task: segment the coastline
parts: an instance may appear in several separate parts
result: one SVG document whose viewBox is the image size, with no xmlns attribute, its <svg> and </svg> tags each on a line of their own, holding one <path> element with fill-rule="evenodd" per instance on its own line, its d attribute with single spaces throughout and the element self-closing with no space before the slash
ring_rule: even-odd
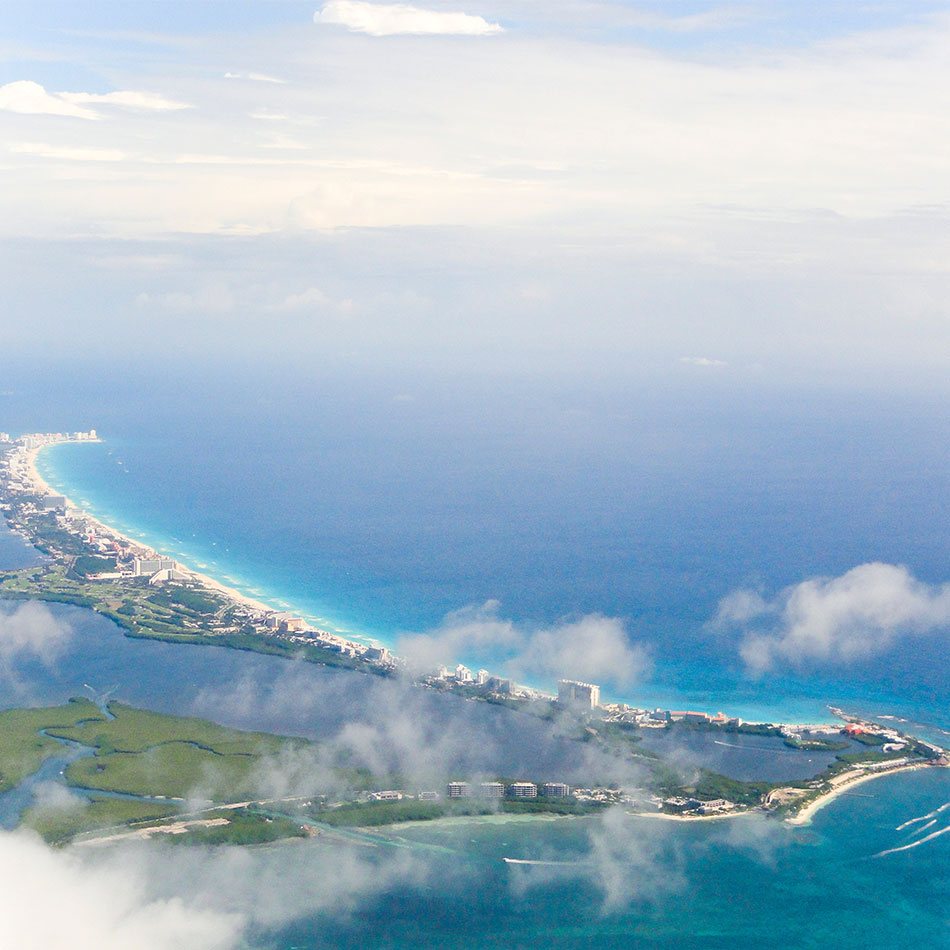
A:
<svg viewBox="0 0 950 950">
<path fill-rule="evenodd" d="M 287 612 L 287 608 L 268 604 L 223 583 L 210 576 L 192 568 L 176 560 L 181 572 L 202 586 L 254 610 L 266 613 L 279 612 Z M 45 449 L 60 444 L 67 444 L 65 439 L 63 442 L 51 442 L 26 451 L 25 455 L 28 473 L 38 490 L 46 494 L 64 494 L 51 487 L 39 471 L 37 461 L 39 453 Z M 87 512 L 86 518 L 105 534 L 110 535 L 125 542 L 129 545 L 151 554 L 162 554 L 143 542 L 132 538 Z M 64 495 L 70 507 L 79 508 L 68 496 Z M 88 441 L 102 443 L 101 438 Z"/>
<path fill-rule="evenodd" d="M 708 815 L 680 815 L 661 812 L 628 812 L 632 817 L 664 820 L 676 822 L 704 822 L 730 820 L 757 813 L 755 808 L 744 808 L 746 809 Z"/>
<path fill-rule="evenodd" d="M 75 441 L 68 437 L 50 437 L 42 445 L 21 449 L 23 463 L 37 491 L 65 497 L 70 507 L 82 510 L 86 520 L 105 536 L 114 538 L 148 556 L 163 556 L 175 560 L 178 570 L 194 583 L 209 591 L 220 595 L 236 605 L 261 614 L 289 614 L 307 619 L 312 625 L 311 630 L 323 634 L 328 632 L 325 627 L 313 623 L 313 618 L 282 600 L 265 601 L 188 564 L 178 560 L 176 554 L 162 554 L 162 548 L 157 548 L 122 531 L 74 503 L 66 491 L 53 487 L 41 474 L 38 463 L 40 453 L 43 449 Z M 744 717 L 755 722 L 795 723 L 797 728 L 823 728 L 833 724 L 841 715 L 783 718 L 776 709 L 743 711 Z M 383 646 L 392 649 L 390 644 L 365 634 L 345 632 L 331 625 L 330 636 L 355 641 L 353 645 L 363 649 L 367 646 Z M 668 700 L 688 708 L 692 700 L 685 697 Z M 649 707 L 648 697 L 641 696 L 640 701 Z M 100 437 L 84 441 L 104 442 Z M 703 820 L 718 816 L 701 816 Z M 529 686 L 534 692 L 545 693 Z"/>
<path fill-rule="evenodd" d="M 838 783 L 809 803 L 795 815 L 784 819 L 786 823 L 798 826 L 809 824 L 814 814 L 839 797 L 859 785 L 872 780 L 904 772 L 916 771 L 927 768 L 942 767 L 920 763 L 914 763 L 887 770 L 876 772 L 863 771 L 859 774 L 845 773 L 845 780 Z"/>
<path fill-rule="evenodd" d="M 69 488 L 61 489 L 53 487 L 41 474 L 38 464 L 39 455 L 44 449 L 74 441 L 70 439 L 49 440 L 42 445 L 24 451 L 27 471 L 38 491 L 65 497 L 70 507 L 83 510 L 85 518 L 101 532 L 152 556 L 168 557 L 175 560 L 181 572 L 197 584 L 251 610 L 262 613 L 291 614 L 305 619 L 315 629 L 366 646 L 381 646 L 393 651 L 395 644 L 391 637 L 379 637 L 360 631 L 358 627 L 340 627 L 335 624 L 328 624 L 282 599 L 274 599 L 269 602 L 239 589 L 179 559 L 177 555 L 154 546 L 147 541 L 138 539 L 95 516 L 84 506 L 76 503 L 69 493 Z M 833 717 L 825 717 L 819 714 L 803 718 L 800 714 L 793 719 L 782 718 L 777 710 L 742 710 L 745 718 L 756 716 L 755 721 L 793 721 L 819 727 L 833 723 Z M 657 695 L 642 699 L 647 706 L 663 706 L 691 708 L 697 704 L 688 697 L 670 697 Z M 539 693 L 549 692 L 549 687 L 535 687 L 530 684 L 523 684 Z M 87 441 L 103 444 L 104 439 L 96 438 Z"/>
</svg>

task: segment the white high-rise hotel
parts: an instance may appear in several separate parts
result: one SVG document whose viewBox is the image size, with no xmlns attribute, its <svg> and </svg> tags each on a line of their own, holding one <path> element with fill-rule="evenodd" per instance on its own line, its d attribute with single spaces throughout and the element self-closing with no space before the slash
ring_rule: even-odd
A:
<svg viewBox="0 0 950 950">
<path fill-rule="evenodd" d="M 558 705 L 591 710 L 599 706 L 599 686 L 592 684 L 569 680 L 560 680 L 558 684 Z"/>
</svg>

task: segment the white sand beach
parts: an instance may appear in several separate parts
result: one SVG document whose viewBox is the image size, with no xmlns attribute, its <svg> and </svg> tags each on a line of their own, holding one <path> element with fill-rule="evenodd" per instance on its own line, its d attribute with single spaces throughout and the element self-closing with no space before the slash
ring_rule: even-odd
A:
<svg viewBox="0 0 950 950">
<path fill-rule="evenodd" d="M 916 763 L 897 767 L 889 770 L 870 772 L 863 770 L 858 773 L 849 772 L 844 774 L 836 784 L 833 779 L 831 788 L 806 806 L 794 816 L 785 819 L 787 823 L 794 825 L 803 825 L 808 823 L 816 812 L 843 794 L 848 792 L 855 787 L 873 779 L 908 771 L 915 771 L 923 768 L 936 767 L 920 763 Z"/>
<path fill-rule="evenodd" d="M 246 607 L 266 613 L 273 612 L 277 609 L 220 582 L 183 564 L 179 564 L 179 570 L 200 585 Z M 44 449 L 60 443 L 52 441 L 25 452 L 26 466 L 31 480 L 38 491 L 49 496 L 63 494 L 53 489 L 40 474 L 36 464 L 39 453 Z M 159 556 L 167 556 L 144 543 L 129 537 L 86 512 L 86 517 L 102 533 L 151 555 Z M 65 495 L 70 508 L 82 508 Z M 101 439 L 87 440 L 101 443 Z"/>
</svg>

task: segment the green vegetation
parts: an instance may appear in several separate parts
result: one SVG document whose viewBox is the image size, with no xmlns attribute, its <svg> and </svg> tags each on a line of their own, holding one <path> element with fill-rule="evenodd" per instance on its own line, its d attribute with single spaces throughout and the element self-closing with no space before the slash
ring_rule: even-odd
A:
<svg viewBox="0 0 950 950">
<path fill-rule="evenodd" d="M 108 711 L 114 718 L 107 721 L 88 722 L 71 729 L 59 729 L 51 734 L 97 747 L 105 745 L 118 752 L 143 752 L 160 744 L 172 742 L 186 742 L 219 755 L 241 754 L 246 755 L 277 754 L 289 743 L 305 741 L 281 738 L 268 733 L 240 731 L 197 718 L 175 716 L 136 708 L 117 702 L 108 704 Z"/>
<path fill-rule="evenodd" d="M 624 745 L 634 745 L 642 742 L 639 727 L 634 723 L 599 721 L 594 720 L 589 725 L 587 735 L 590 736 L 594 732 L 608 743 Z"/>
<path fill-rule="evenodd" d="M 96 798 L 88 803 L 77 802 L 64 807 L 32 806 L 23 813 L 21 824 L 36 831 L 48 842 L 56 844 L 65 842 L 83 832 L 118 826 L 155 822 L 178 814 L 179 809 L 177 805 L 117 798 Z"/>
<path fill-rule="evenodd" d="M 218 801 L 249 797 L 260 790 L 254 776 L 258 757 L 241 755 L 220 756 L 184 742 L 173 742 L 156 746 L 142 753 L 127 753 L 101 749 L 91 758 L 79 759 L 69 765 L 66 771 L 67 782 L 85 788 L 139 795 L 157 795 L 175 798 L 184 798 L 195 795 Z"/>
<path fill-rule="evenodd" d="M 103 716 L 93 702 L 83 699 L 74 699 L 64 706 L 28 709 L 14 709 L 0 712 L 0 792 L 8 791 L 38 769 L 47 758 L 63 755 L 65 751 L 62 743 L 42 734 L 43 730 L 74 727 L 85 720 L 104 720 Z"/>
<path fill-rule="evenodd" d="M 149 597 L 148 602 L 168 607 L 174 604 L 200 615 L 212 615 L 226 605 L 220 597 L 214 596 L 203 591 L 177 586 L 159 592 Z"/>
<path fill-rule="evenodd" d="M 299 657 L 322 665 L 361 670 L 379 675 L 389 675 L 385 669 L 318 645 L 291 641 L 249 626 L 239 629 L 227 626 L 232 611 L 224 610 L 220 617 L 216 613 L 225 603 L 197 587 L 184 584 L 170 585 L 160 591 L 148 586 L 144 578 L 124 578 L 105 581 L 90 580 L 64 570 L 60 563 L 39 569 L 32 568 L 0 574 L 4 599 L 29 599 L 91 608 L 114 622 L 131 638 L 153 639 L 167 642 L 217 646 L 291 658 Z"/>
<path fill-rule="evenodd" d="M 43 553 L 53 555 L 59 554 L 70 555 L 81 555 L 86 553 L 86 548 L 81 538 L 58 526 L 53 514 L 39 516 L 30 522 L 30 529 L 32 536 L 32 543 Z"/>
<path fill-rule="evenodd" d="M 777 737 L 782 735 L 782 731 L 780 727 L 772 724 L 764 723 L 742 723 L 738 725 L 725 725 L 721 727 L 713 725 L 711 728 L 721 728 L 727 732 L 732 732 L 750 735 L 756 735 Z"/>
<path fill-rule="evenodd" d="M 133 708 L 113 702 L 108 708 L 114 719 L 49 730 L 51 735 L 76 741 L 95 749 L 94 756 L 76 760 L 67 767 L 66 776 L 70 784 L 85 788 L 131 794 L 184 798 L 195 793 L 220 802 L 259 795 L 260 764 L 262 756 L 276 756 L 289 749 L 297 749 L 308 744 L 303 740 L 282 738 L 263 733 L 241 732 L 198 719 L 172 716 Z"/>
<path fill-rule="evenodd" d="M 737 780 L 706 770 L 702 770 L 700 779 L 695 786 L 691 794 L 695 798 L 705 801 L 721 798 L 742 805 L 758 805 L 766 793 L 776 787 L 776 783 L 764 782 L 745 782 Z"/>
<path fill-rule="evenodd" d="M 201 826 L 195 823 L 185 834 L 166 835 L 166 840 L 174 844 L 183 845 L 249 845 L 267 843 L 294 837 L 306 837 L 306 831 L 296 822 L 284 816 L 270 816 L 246 809 L 236 812 L 210 812 L 204 818 L 225 817 L 229 823 L 222 825 Z"/>
<path fill-rule="evenodd" d="M 908 750 L 904 750 L 885 753 L 877 751 L 861 751 L 852 753 L 840 754 L 836 757 L 839 763 L 846 767 L 864 763 L 874 763 L 897 759 L 905 758 Z"/>
<path fill-rule="evenodd" d="M 335 808 L 316 808 L 306 812 L 315 820 L 334 827 L 369 827 L 409 821 L 424 821 L 447 817 L 485 815 L 494 813 L 497 809 L 489 801 L 469 800 L 430 801 L 402 800 L 390 802 L 349 803 Z"/>
<path fill-rule="evenodd" d="M 117 564 L 115 557 L 101 557 L 89 555 L 83 555 L 76 558 L 72 569 L 75 574 L 84 577 L 94 574 L 113 572 L 116 570 Z"/>
<path fill-rule="evenodd" d="M 90 747 L 94 754 L 71 761 L 66 770 L 67 782 L 77 788 L 170 799 L 201 795 L 221 802 L 260 797 L 260 780 L 266 781 L 265 757 L 276 756 L 308 747 L 304 740 L 230 729 L 201 719 L 171 716 L 137 709 L 116 702 L 109 705 L 110 719 L 88 700 L 76 698 L 61 707 L 0 711 L 0 792 L 16 786 L 49 757 L 63 754 L 66 748 L 59 738 Z M 179 815 L 182 803 L 93 796 L 91 801 L 65 796 L 61 802 L 36 804 L 25 811 L 21 820 L 52 842 L 64 842 L 79 833 L 105 827 L 153 822 Z M 189 839 L 211 842 L 250 843 L 303 834 L 296 822 L 286 818 L 228 810 L 220 814 L 234 820 L 231 825 L 203 829 Z M 365 781 L 367 776 L 340 770 L 340 777 L 350 774 Z"/>
<path fill-rule="evenodd" d="M 843 740 L 823 739 L 819 739 L 807 740 L 796 737 L 785 737 L 784 744 L 789 747 L 797 750 L 806 751 L 840 751 L 849 747 L 849 743 Z"/>
<path fill-rule="evenodd" d="M 879 746 L 885 744 L 886 740 L 884 737 L 874 733 L 861 732 L 850 733 L 850 738 L 857 742 L 867 746 Z"/>
<path fill-rule="evenodd" d="M 452 799 L 437 801 L 402 800 L 396 801 L 373 801 L 361 803 L 350 803 L 335 807 L 318 806 L 307 810 L 306 814 L 321 823 L 335 827 L 372 827 L 411 821 L 426 821 L 449 817 L 485 816 L 498 813 L 523 814 L 584 815 L 599 811 L 606 806 L 596 803 L 584 803 L 569 799 Z"/>
</svg>

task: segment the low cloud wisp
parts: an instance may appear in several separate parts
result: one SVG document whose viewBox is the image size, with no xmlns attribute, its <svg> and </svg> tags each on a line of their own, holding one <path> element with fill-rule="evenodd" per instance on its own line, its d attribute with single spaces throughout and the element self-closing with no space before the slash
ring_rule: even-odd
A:
<svg viewBox="0 0 950 950">
<path fill-rule="evenodd" d="M 466 608 L 449 614 L 441 626 L 433 631 L 403 636 L 397 646 L 397 652 L 406 657 L 411 667 L 426 672 L 441 663 L 490 663 L 500 672 L 517 677 L 568 678 L 627 685 L 640 678 L 649 665 L 648 653 L 642 646 L 630 643 L 620 619 L 594 614 L 587 615 L 575 621 L 565 621 L 546 628 L 529 628 L 500 617 L 498 601 L 489 601 L 480 606 Z"/>
<path fill-rule="evenodd" d="M 188 104 L 171 100 L 159 94 L 139 91 L 117 91 L 101 94 L 78 92 L 49 92 L 41 84 L 28 80 L 19 80 L 0 86 L 0 110 L 29 115 L 52 115 L 95 120 L 103 118 L 104 113 L 88 106 L 114 106 L 137 111 L 149 111 L 168 112 L 189 108 Z"/>
<path fill-rule="evenodd" d="M 54 616 L 47 606 L 34 601 L 18 604 L 13 611 L 0 610 L 0 681 L 22 695 L 26 690 L 19 682 L 18 668 L 25 661 L 37 661 L 47 667 L 51 666 L 67 646 L 74 632 L 67 620 Z"/>
<path fill-rule="evenodd" d="M 739 590 L 722 600 L 712 626 L 720 629 L 742 631 L 740 653 L 749 670 L 761 674 L 781 664 L 801 666 L 816 660 L 840 664 L 859 661 L 883 654 L 901 639 L 915 636 L 946 635 L 950 627 L 950 584 L 928 584 L 914 578 L 905 566 L 866 562 L 837 577 L 813 578 L 787 588 L 770 600 L 753 591 Z"/>
</svg>

